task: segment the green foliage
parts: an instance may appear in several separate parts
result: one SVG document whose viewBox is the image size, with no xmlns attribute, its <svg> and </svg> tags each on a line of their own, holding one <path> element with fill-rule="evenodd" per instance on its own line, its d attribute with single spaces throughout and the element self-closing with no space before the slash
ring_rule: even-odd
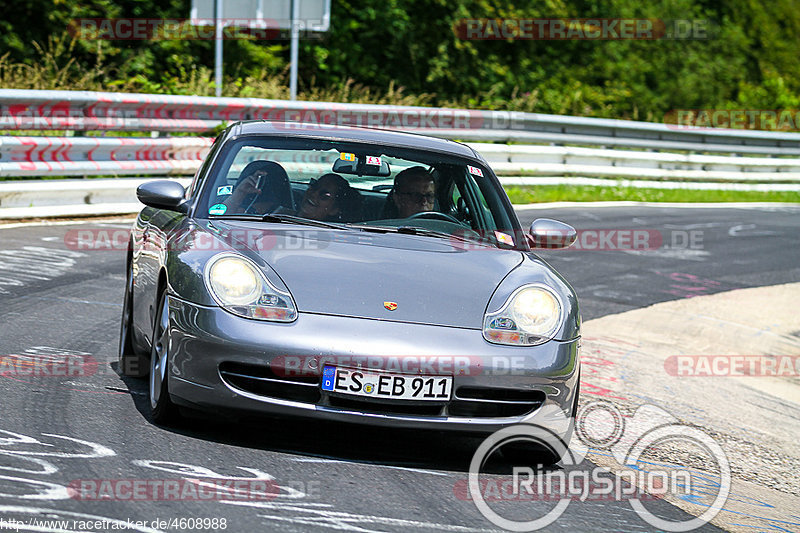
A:
<svg viewBox="0 0 800 533">
<path fill-rule="evenodd" d="M 520 0 L 500 4 L 486 0 L 332 0 L 331 31 L 302 41 L 299 66 L 301 99 L 468 107 L 660 121 L 674 109 L 795 109 L 800 107 L 800 13 L 793 0 L 731 0 L 656 0 L 646 3 L 629 0 Z M 73 38 L 68 32 L 77 18 L 188 18 L 190 0 L 30 0 L 7 5 L 0 23 L 0 86 L 37 89 L 54 88 L 213 95 L 213 41 L 203 40 L 110 41 Z M 455 30 L 460 20 L 482 18 L 552 18 L 557 17 L 586 18 L 686 19 L 711 22 L 708 40 L 463 40 Z M 287 98 L 289 41 L 243 38 L 225 40 L 225 78 L 223 95 Z"/>
<path fill-rule="evenodd" d="M 783 202 L 796 203 L 800 202 L 800 191 L 743 191 L 721 190 L 663 189 L 616 186 L 608 187 L 559 185 L 557 186 L 514 186 L 506 187 L 506 191 L 513 204 L 522 204 L 567 201 L 585 202 L 602 201 L 678 202 L 687 203 L 710 202 Z"/>
</svg>

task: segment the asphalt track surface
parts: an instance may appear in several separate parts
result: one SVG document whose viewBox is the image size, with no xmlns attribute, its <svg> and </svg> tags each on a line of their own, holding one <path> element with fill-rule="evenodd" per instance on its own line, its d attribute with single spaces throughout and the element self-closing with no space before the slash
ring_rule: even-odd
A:
<svg viewBox="0 0 800 533">
<path fill-rule="evenodd" d="M 71 228 L 128 228 L 128 223 L 87 222 L 75 225 L 29 226 L 0 230 L 0 355 L 63 354 L 92 358 L 99 363 L 94 375 L 71 377 L 0 376 L 3 415 L 0 421 L 0 519 L 30 522 L 34 519 L 146 521 L 195 518 L 226 519 L 215 528 L 230 531 L 497 531 L 456 488 L 466 480 L 468 464 L 477 441 L 448 435 L 271 419 L 195 418 L 176 428 L 157 427 L 148 420 L 146 381 L 119 377 L 114 371 L 124 279 L 123 251 L 71 251 L 64 246 L 64 236 Z M 571 282 L 580 296 L 584 320 L 682 297 L 800 280 L 800 207 L 779 206 L 755 208 L 589 207 L 518 211 L 525 226 L 537 217 L 557 218 L 585 231 L 578 249 L 540 254 Z M 70 497 L 63 488 L 84 479 L 173 480 L 189 477 L 213 483 L 223 477 L 271 479 L 270 491 L 278 496 L 248 501 L 148 501 L 125 499 L 82 501 Z M 545 531 L 654 531 L 625 502 L 577 501 Z M 627 242 L 606 237 L 603 250 L 592 249 L 594 230 L 648 230 L 652 250 L 617 250 Z M 537 518 L 554 504 L 539 502 L 507 511 L 510 518 Z M 661 500 L 647 505 L 657 515 L 676 521 L 690 518 L 684 512 Z M 488 465 L 497 474 L 508 474 L 511 467 L 499 456 Z M 155 530 L 181 530 L 180 524 L 156 524 Z M 190 528 L 185 521 L 182 530 L 210 530 L 205 526 Z M 108 523 L 92 531 L 115 529 Z M 719 531 L 708 524 L 701 531 Z"/>
</svg>

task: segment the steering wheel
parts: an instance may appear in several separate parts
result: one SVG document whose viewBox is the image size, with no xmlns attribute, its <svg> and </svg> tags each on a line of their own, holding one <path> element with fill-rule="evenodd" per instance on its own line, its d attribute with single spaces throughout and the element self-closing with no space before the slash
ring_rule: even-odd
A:
<svg viewBox="0 0 800 533">
<path fill-rule="evenodd" d="M 437 211 L 423 211 L 407 217 L 407 220 L 426 219 L 437 219 L 454 223 L 462 226 L 462 223 L 454 217 L 448 214 Z"/>
</svg>

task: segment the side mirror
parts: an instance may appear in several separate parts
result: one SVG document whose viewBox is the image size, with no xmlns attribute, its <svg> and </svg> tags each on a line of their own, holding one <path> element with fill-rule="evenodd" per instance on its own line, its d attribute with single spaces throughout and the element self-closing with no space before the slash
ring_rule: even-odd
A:
<svg viewBox="0 0 800 533">
<path fill-rule="evenodd" d="M 573 244 L 577 237 L 577 232 L 572 226 L 555 220 L 542 218 L 536 220 L 531 224 L 529 232 L 529 241 L 532 247 L 538 248 L 557 249 L 567 248 Z"/>
<path fill-rule="evenodd" d="M 183 206 L 185 192 L 185 188 L 177 182 L 169 180 L 157 180 L 142 184 L 137 189 L 137 198 L 144 204 L 148 206 L 160 209 L 165 209 L 185 213 Z"/>
</svg>

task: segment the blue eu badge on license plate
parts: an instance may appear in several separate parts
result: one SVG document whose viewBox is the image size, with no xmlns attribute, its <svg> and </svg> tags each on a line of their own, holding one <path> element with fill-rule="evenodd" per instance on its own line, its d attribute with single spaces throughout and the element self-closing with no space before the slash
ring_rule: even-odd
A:
<svg viewBox="0 0 800 533">
<path fill-rule="evenodd" d="M 332 391 L 333 389 L 335 377 L 335 367 L 331 366 L 326 366 L 323 368 L 322 383 L 322 389 Z"/>
</svg>

